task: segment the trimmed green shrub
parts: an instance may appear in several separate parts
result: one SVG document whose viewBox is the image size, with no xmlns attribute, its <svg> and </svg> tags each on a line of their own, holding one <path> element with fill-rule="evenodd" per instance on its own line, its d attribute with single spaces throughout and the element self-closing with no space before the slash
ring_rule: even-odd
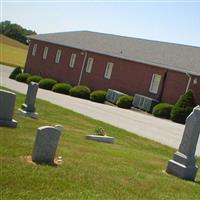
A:
<svg viewBox="0 0 200 200">
<path fill-rule="evenodd" d="M 71 96 L 77 97 L 85 99 L 89 99 L 90 93 L 91 93 L 90 89 L 86 86 L 80 85 L 81 86 L 76 86 L 71 89 L 70 90 L 69 92 Z"/>
<path fill-rule="evenodd" d="M 173 105 L 165 103 L 159 103 L 161 104 L 156 104 L 158 105 L 154 106 L 152 113 L 154 116 L 167 119 L 170 119 L 170 114 L 173 107 Z"/>
<path fill-rule="evenodd" d="M 16 78 L 17 81 L 27 83 L 27 80 L 30 76 L 30 74 L 26 73 L 21 73 L 17 75 Z"/>
<path fill-rule="evenodd" d="M 90 100 L 96 102 L 100 103 L 104 103 L 105 101 L 106 96 L 107 92 L 103 90 L 95 90 L 97 91 L 93 91 L 90 95 Z"/>
<path fill-rule="evenodd" d="M 175 106 L 183 108 L 191 107 L 195 107 L 196 105 L 195 99 L 193 94 L 192 90 L 190 90 L 187 92 L 183 95 L 182 94 L 176 103 Z"/>
<path fill-rule="evenodd" d="M 30 76 L 27 80 L 28 85 L 30 82 L 34 82 L 39 83 L 40 80 L 42 80 L 42 77 L 41 76 L 33 75 L 34 76 Z"/>
<path fill-rule="evenodd" d="M 47 79 L 43 79 L 39 81 L 39 87 L 44 89 L 51 90 L 52 90 L 52 87 L 58 82 L 56 81 L 55 80 L 46 78 Z"/>
<path fill-rule="evenodd" d="M 69 94 L 69 90 L 73 87 L 69 84 L 65 83 L 58 83 L 54 85 L 52 89 L 52 91 L 56 92 L 57 93 L 65 94 Z"/>
<path fill-rule="evenodd" d="M 116 105 L 121 108 L 126 108 L 127 109 L 131 108 L 132 104 L 133 98 L 134 97 L 126 95 L 124 96 L 120 96 L 117 101 Z"/>
<path fill-rule="evenodd" d="M 191 107 L 184 108 L 178 107 L 173 106 L 175 107 L 172 109 L 171 116 L 171 120 L 175 122 L 185 124 L 186 119 L 192 111 L 194 109 Z"/>
<path fill-rule="evenodd" d="M 16 79 L 16 77 L 17 75 L 22 73 L 22 71 L 21 67 L 16 67 L 12 72 L 9 77 L 11 79 Z"/>
<path fill-rule="evenodd" d="M 184 124 L 186 119 L 196 105 L 194 96 L 192 91 L 190 89 L 188 92 L 181 96 L 180 97 L 174 106 L 171 112 L 170 117 L 172 121 Z"/>
</svg>

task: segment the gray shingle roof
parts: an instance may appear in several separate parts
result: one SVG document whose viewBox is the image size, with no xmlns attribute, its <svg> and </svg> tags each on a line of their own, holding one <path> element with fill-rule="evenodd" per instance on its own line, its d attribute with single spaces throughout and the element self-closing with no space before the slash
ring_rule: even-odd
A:
<svg viewBox="0 0 200 200">
<path fill-rule="evenodd" d="M 198 47 L 183 45 L 170 43 L 141 39 L 114 35 L 87 31 L 76 31 L 74 32 L 65 32 L 59 33 L 41 34 L 28 37 L 30 38 L 45 41 L 79 49 L 95 52 L 120 58 L 152 65 L 174 70 L 188 73 L 200 76 L 200 47 Z"/>
</svg>

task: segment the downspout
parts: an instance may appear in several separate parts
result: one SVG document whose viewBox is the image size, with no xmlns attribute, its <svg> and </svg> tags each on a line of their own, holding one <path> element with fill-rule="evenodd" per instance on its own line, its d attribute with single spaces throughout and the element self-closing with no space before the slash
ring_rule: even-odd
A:
<svg viewBox="0 0 200 200">
<path fill-rule="evenodd" d="M 84 59 L 83 61 L 81 70 L 78 82 L 78 85 L 80 85 L 83 74 L 85 64 L 87 56 L 87 51 L 84 51 L 85 54 Z"/>
<path fill-rule="evenodd" d="M 186 92 L 190 89 L 189 88 L 191 81 L 192 78 L 190 74 L 188 73 L 185 74 L 188 76 L 188 81 L 186 89 L 185 93 Z"/>
</svg>

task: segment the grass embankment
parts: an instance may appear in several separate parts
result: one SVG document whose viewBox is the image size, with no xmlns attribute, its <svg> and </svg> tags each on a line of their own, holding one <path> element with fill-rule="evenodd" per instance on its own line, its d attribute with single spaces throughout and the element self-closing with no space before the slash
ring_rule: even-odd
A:
<svg viewBox="0 0 200 200">
<path fill-rule="evenodd" d="M 198 172 L 196 183 L 182 180 L 164 173 L 168 160 L 172 157 L 174 150 L 163 145 L 135 135 L 123 130 L 60 107 L 42 100 L 37 100 L 37 110 L 41 119 L 35 120 L 15 114 L 14 118 L 19 122 L 18 128 L 14 129 L 8 128 L 0 128 L 0 144 L 1 176 L 0 178 L 2 199 L 33 199 L 44 200 L 75 199 L 79 200 L 94 199 L 102 200 L 109 199 L 120 199 L 124 200 L 131 199 L 149 199 L 194 200 L 200 199 L 200 172 Z M 62 165 L 56 167 L 30 164 L 23 158 L 31 154 L 32 149 L 36 134 L 36 130 L 39 126 L 60 124 L 64 125 L 64 132 L 61 138 L 57 151 L 57 156 L 62 156 L 64 161 Z M 88 133 L 93 133 L 94 128 L 99 126 L 105 128 L 108 135 L 115 137 L 116 141 L 114 145 L 85 140 L 85 137 Z M 16 102 L 16 108 L 20 107 L 24 100 L 24 95 L 18 94 Z M 198 166 L 200 166 L 200 160 L 198 159 Z"/>
<path fill-rule="evenodd" d="M 0 34 L 0 64 L 5 64 L 11 66 L 19 66 L 24 67 L 27 54 L 28 50 L 28 46 L 25 45 L 15 40 L 9 38 L 5 36 Z"/>
</svg>

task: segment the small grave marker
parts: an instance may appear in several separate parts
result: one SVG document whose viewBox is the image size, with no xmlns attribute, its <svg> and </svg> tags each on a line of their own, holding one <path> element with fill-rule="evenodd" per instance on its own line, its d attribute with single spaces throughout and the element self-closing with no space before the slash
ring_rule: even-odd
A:
<svg viewBox="0 0 200 200">
<path fill-rule="evenodd" d="M 57 147 L 61 133 L 61 132 L 58 128 L 50 126 L 44 126 L 39 128 L 38 128 L 34 146 L 32 154 L 32 160 L 37 163 L 44 164 L 54 164 L 54 159 L 56 152 Z"/>
</svg>

